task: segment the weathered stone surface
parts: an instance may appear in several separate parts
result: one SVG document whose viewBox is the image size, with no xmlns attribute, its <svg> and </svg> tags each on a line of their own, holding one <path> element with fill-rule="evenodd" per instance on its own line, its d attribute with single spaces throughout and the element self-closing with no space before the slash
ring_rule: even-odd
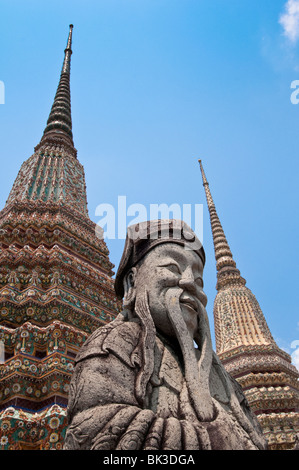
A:
<svg viewBox="0 0 299 470">
<path fill-rule="evenodd" d="M 189 227 L 179 225 L 180 230 L 175 230 L 174 221 L 159 221 L 137 225 L 129 230 L 125 248 L 116 279 L 116 290 L 118 295 L 123 295 L 123 311 L 113 322 L 95 331 L 84 344 L 76 359 L 76 365 L 71 384 L 68 411 L 69 424 L 64 449 L 187 450 L 214 449 L 265 449 L 265 443 L 258 422 L 250 411 L 241 388 L 228 374 L 213 351 L 207 314 L 205 308 L 207 300 L 203 290 L 203 270 L 205 259 L 203 248 Z"/>
</svg>

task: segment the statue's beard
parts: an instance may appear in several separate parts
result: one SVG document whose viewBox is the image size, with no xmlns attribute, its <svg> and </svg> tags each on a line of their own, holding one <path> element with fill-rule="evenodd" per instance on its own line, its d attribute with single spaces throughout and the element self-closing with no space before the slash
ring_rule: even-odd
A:
<svg viewBox="0 0 299 470">
<path fill-rule="evenodd" d="M 196 357 L 193 339 L 189 332 L 185 321 L 183 317 L 180 302 L 180 297 L 183 291 L 178 287 L 176 288 L 171 288 L 166 292 L 165 299 L 170 323 L 181 348 L 183 357 L 186 383 L 192 405 L 199 421 L 212 421 L 215 417 L 215 410 L 209 387 L 209 380 L 213 354 L 210 333 L 209 324 L 206 312 L 203 306 L 200 310 L 198 317 L 198 328 L 194 336 L 194 340 L 198 346 L 200 357 L 199 361 Z M 137 395 L 141 401 L 145 401 L 142 397 L 146 397 L 146 387 L 154 368 L 154 349 L 156 329 L 151 315 L 150 310 L 147 291 L 145 289 L 142 293 L 139 291 L 136 297 L 135 306 L 135 312 L 142 323 L 143 363 L 140 373 L 137 378 L 136 387 Z"/>
<path fill-rule="evenodd" d="M 193 339 L 189 332 L 181 311 L 180 298 L 182 292 L 182 288 L 170 288 L 167 292 L 165 297 L 168 309 L 168 316 L 181 348 L 182 353 L 184 360 L 186 382 L 192 404 L 197 416 L 200 421 L 210 421 L 214 419 L 215 415 L 213 402 L 210 394 L 209 381 L 213 355 L 209 326 L 207 316 L 203 306 L 198 316 L 198 327 L 194 339 L 198 346 L 201 358 L 197 360 L 193 343 Z"/>
</svg>

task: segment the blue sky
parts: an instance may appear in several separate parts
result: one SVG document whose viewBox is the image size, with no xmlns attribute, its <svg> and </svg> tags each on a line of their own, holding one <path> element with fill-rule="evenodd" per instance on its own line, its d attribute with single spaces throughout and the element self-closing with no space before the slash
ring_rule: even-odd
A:
<svg viewBox="0 0 299 470">
<path fill-rule="evenodd" d="M 212 0 L 147 0 L 25 1 L 0 1 L 0 79 L 5 85 L 5 104 L 0 106 L 1 165 L 0 184 L 0 208 L 4 205 L 21 163 L 29 157 L 42 135 L 57 87 L 70 22 L 74 24 L 71 79 L 73 130 L 79 160 L 85 168 L 90 218 L 97 223 L 96 207 L 103 202 L 117 207 L 118 196 L 126 196 L 128 206 L 135 203 L 143 204 L 149 210 L 150 204 L 203 204 L 203 241 L 207 257 L 205 272 L 205 288 L 209 301 L 207 307 L 212 329 L 216 279 L 215 262 L 207 207 L 197 159 L 202 159 L 219 216 L 238 267 L 258 300 L 274 337 L 280 347 L 296 356 L 295 341 L 299 340 L 298 289 L 298 174 L 299 106 L 291 103 L 291 83 L 299 78 L 299 8 L 297 0 Z M 125 240 L 107 240 L 111 260 L 117 268 Z M 127 217 L 128 225 L 134 217 Z"/>
</svg>

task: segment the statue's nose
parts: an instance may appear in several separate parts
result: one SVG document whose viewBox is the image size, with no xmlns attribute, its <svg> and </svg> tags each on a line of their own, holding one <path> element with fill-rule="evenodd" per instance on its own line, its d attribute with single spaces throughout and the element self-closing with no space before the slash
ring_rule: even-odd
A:
<svg viewBox="0 0 299 470">
<path fill-rule="evenodd" d="M 187 269 L 186 272 L 183 273 L 182 277 L 179 282 L 179 287 L 186 289 L 193 292 L 196 290 L 195 280 L 191 269 Z"/>
</svg>

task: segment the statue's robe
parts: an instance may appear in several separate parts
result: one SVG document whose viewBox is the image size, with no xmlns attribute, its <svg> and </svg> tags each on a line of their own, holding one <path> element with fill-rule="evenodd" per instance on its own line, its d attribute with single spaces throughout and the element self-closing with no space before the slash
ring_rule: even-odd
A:
<svg viewBox="0 0 299 470">
<path fill-rule="evenodd" d="M 143 449 L 148 450 L 251 449 L 264 449 L 265 445 L 258 422 L 250 411 L 240 386 L 226 372 L 214 353 L 210 376 L 210 389 L 215 411 L 213 421 L 200 423 L 193 409 L 184 375 L 183 360 L 163 338 L 156 336 L 154 355 L 154 368 L 146 388 L 146 393 L 142 400 L 137 395 L 136 390 L 141 370 L 144 366 L 142 347 L 142 329 L 138 322 L 130 321 L 121 321 L 121 314 L 115 321 L 95 331 L 84 344 L 77 357 L 74 373 L 71 382 L 68 409 L 69 426 L 66 435 L 64 449 L 127 450 Z"/>
</svg>

